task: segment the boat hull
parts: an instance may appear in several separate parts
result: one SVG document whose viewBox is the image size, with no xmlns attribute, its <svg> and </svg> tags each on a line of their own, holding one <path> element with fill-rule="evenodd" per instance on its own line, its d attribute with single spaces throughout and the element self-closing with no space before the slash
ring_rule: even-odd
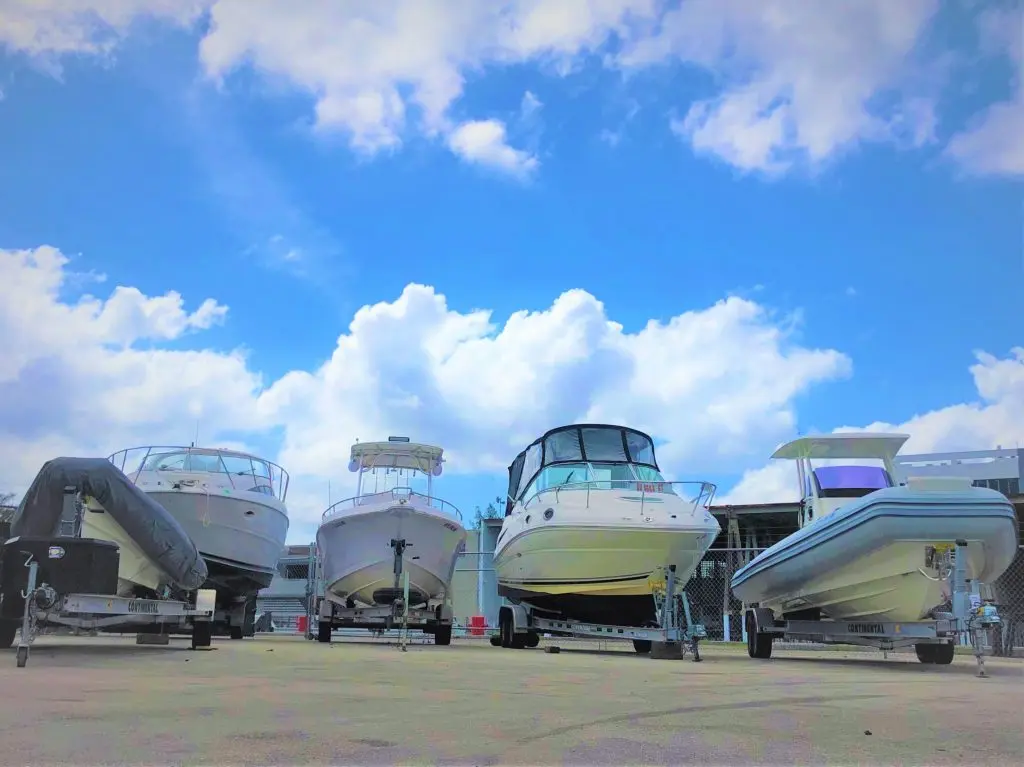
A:
<svg viewBox="0 0 1024 767">
<path fill-rule="evenodd" d="M 239 595 L 253 593 L 269 585 L 284 547 L 289 526 L 288 516 L 275 500 L 253 493 L 237 492 L 231 495 L 208 493 L 201 488 L 186 487 L 179 490 L 147 490 L 148 494 L 174 517 L 193 541 L 209 567 L 209 586 Z"/>
<path fill-rule="evenodd" d="M 516 510 L 504 523 L 494 561 L 500 595 L 567 618 L 614 625 L 642 625 L 656 620 L 654 593 L 664 588 L 666 570 L 674 564 L 677 589 L 681 592 L 720 530 L 713 516 L 704 509 L 695 510 L 676 496 L 664 496 L 653 510 L 648 508 L 640 514 L 628 495 L 624 498 L 614 491 L 603 491 L 603 496 L 594 491 L 587 500 L 582 493 L 561 493 L 560 502 Z M 544 520 L 543 512 L 552 511 L 550 520 Z"/>
<path fill-rule="evenodd" d="M 170 576 L 145 554 L 135 540 L 131 538 L 121 525 L 94 499 L 87 496 L 82 517 L 81 537 L 111 541 L 119 547 L 118 584 L 118 596 L 133 596 L 138 594 L 140 589 L 155 592 L 172 582 Z"/>
<path fill-rule="evenodd" d="M 362 605 L 390 604 L 395 581 L 393 540 L 405 540 L 407 547 L 403 554 L 403 570 L 409 574 L 410 602 L 416 604 L 441 599 L 448 591 L 458 558 L 465 549 L 467 531 L 455 520 L 422 503 L 389 501 L 378 504 L 353 507 L 325 521 L 317 531 L 317 540 L 325 591 L 337 600 L 351 600 Z"/>
<path fill-rule="evenodd" d="M 983 487 L 953 492 L 922 491 L 901 487 L 876 491 L 816 521 L 759 555 L 733 577 L 732 592 L 746 603 L 757 603 L 781 615 L 816 609 L 829 619 L 904 622 L 925 619 L 951 596 L 950 578 L 927 560 L 927 548 L 949 548 L 958 540 L 965 540 L 967 578 L 992 583 L 1011 564 L 1018 545 L 1018 525 L 1013 505 L 1001 494 Z"/>
</svg>

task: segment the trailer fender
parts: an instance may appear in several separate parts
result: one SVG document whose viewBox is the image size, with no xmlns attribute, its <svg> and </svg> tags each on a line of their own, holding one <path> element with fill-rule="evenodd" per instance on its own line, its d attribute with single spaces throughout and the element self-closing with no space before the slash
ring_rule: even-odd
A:
<svg viewBox="0 0 1024 767">
<path fill-rule="evenodd" d="M 755 632 L 767 632 L 775 627 L 775 617 L 773 611 L 768 608 L 757 607 L 755 608 L 749 608 L 748 612 L 752 618 Z"/>
<path fill-rule="evenodd" d="M 514 633 L 528 633 L 530 626 L 530 615 L 526 608 L 522 605 L 517 605 L 513 604 L 508 606 L 511 612 L 513 629 Z"/>
<path fill-rule="evenodd" d="M 319 620 L 330 620 L 334 614 L 334 608 L 333 604 L 330 600 L 323 598 L 319 598 L 319 602 L 317 612 Z"/>
</svg>

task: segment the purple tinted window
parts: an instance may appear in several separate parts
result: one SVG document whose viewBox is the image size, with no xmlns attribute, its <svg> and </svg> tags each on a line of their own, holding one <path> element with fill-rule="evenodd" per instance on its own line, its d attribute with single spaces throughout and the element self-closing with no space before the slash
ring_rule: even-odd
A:
<svg viewBox="0 0 1024 767">
<path fill-rule="evenodd" d="M 815 468 L 813 472 L 821 491 L 840 489 L 879 489 L 891 487 L 892 483 L 887 472 L 882 467 L 862 466 L 831 466 Z"/>
</svg>

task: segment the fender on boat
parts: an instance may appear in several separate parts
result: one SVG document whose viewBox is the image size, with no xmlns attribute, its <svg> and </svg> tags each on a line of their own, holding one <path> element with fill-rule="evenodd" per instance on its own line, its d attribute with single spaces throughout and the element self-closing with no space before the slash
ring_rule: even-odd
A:
<svg viewBox="0 0 1024 767">
<path fill-rule="evenodd" d="M 11 536 L 56 536 L 59 531 L 64 504 L 65 489 L 71 487 L 81 493 L 95 498 L 152 561 L 156 563 L 182 590 L 198 589 L 208 577 L 207 567 L 194 543 L 181 526 L 164 508 L 136 486 L 128 477 L 105 458 L 59 457 L 46 462 L 33 481 L 15 513 L 11 525 Z"/>
</svg>

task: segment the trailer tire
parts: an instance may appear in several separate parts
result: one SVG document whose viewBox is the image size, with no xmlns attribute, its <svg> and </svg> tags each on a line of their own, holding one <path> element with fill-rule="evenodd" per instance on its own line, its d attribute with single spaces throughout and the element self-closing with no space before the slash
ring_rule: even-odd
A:
<svg viewBox="0 0 1024 767">
<path fill-rule="evenodd" d="M 510 609 L 504 607 L 499 610 L 499 623 L 500 643 L 502 648 L 509 648 L 513 647 L 514 634 L 513 617 Z"/>
<path fill-rule="evenodd" d="M 193 624 L 192 633 L 191 646 L 193 650 L 210 647 L 212 640 L 212 623 L 208 621 L 198 621 Z"/>
<path fill-rule="evenodd" d="M 239 640 L 243 639 L 243 626 L 235 626 L 233 625 L 229 627 L 229 636 L 231 640 Z"/>
<path fill-rule="evenodd" d="M 489 640 L 492 647 L 501 647 L 501 638 L 500 634 L 496 635 L 492 635 Z"/>
<path fill-rule="evenodd" d="M 12 646 L 19 626 L 18 622 L 12 620 L 0 618 L 0 649 L 7 649 Z"/>
<path fill-rule="evenodd" d="M 526 634 L 524 643 L 526 648 L 532 649 L 539 646 L 540 636 L 536 631 L 531 631 Z"/>
<path fill-rule="evenodd" d="M 18 668 L 24 668 L 27 664 L 29 653 L 29 648 L 26 646 L 22 646 L 17 649 L 16 664 Z"/>
<path fill-rule="evenodd" d="M 951 642 L 939 644 L 929 644 L 923 643 L 915 645 L 915 651 L 919 661 L 924 664 L 945 665 L 951 664 L 955 655 L 955 645 Z"/>
<path fill-rule="evenodd" d="M 748 611 L 745 618 L 747 638 L 747 649 L 749 657 L 756 659 L 771 659 L 774 638 L 772 634 L 757 631 L 757 622 L 755 617 L 753 611 Z"/>
<path fill-rule="evenodd" d="M 320 621 L 318 624 L 317 641 L 323 643 L 330 643 L 331 641 L 332 627 L 330 622 L 326 621 Z"/>
<path fill-rule="evenodd" d="M 634 651 L 638 654 L 648 654 L 651 652 L 652 644 L 652 640 L 638 639 L 634 639 L 633 642 Z"/>
<path fill-rule="evenodd" d="M 955 644 L 952 642 L 947 642 L 942 644 L 933 646 L 934 650 L 933 663 L 940 665 L 948 665 L 953 662 L 955 655 Z"/>
<path fill-rule="evenodd" d="M 451 644 L 452 634 L 452 624 L 436 624 L 434 627 L 434 644 L 438 646 L 447 646 Z"/>
</svg>

